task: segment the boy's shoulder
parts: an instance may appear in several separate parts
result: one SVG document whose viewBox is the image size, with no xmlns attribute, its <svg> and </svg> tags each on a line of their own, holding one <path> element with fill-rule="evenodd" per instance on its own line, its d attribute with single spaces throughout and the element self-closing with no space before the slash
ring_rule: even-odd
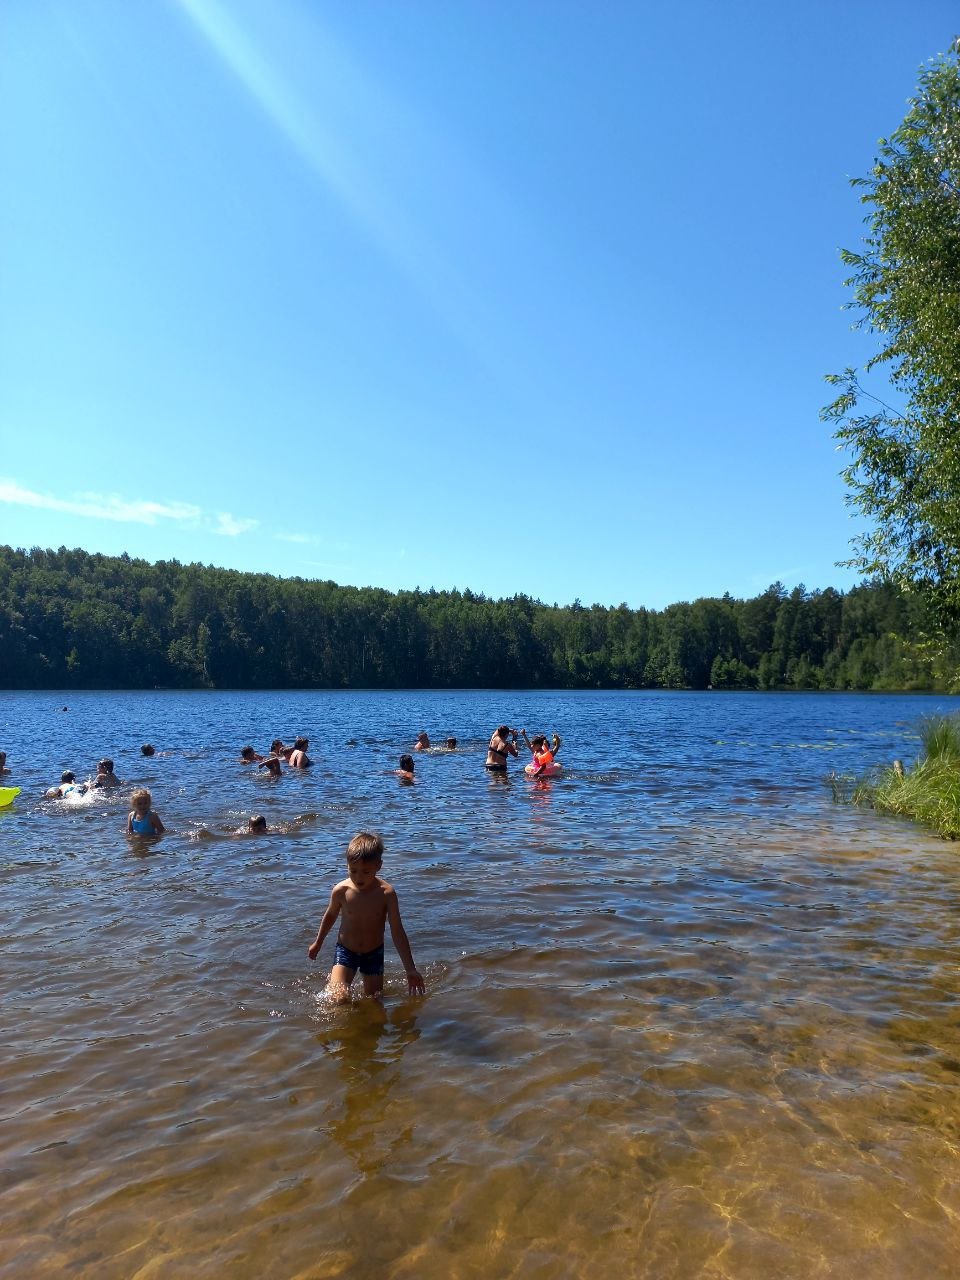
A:
<svg viewBox="0 0 960 1280">
<path fill-rule="evenodd" d="M 384 898 L 385 899 L 396 896 L 394 888 L 389 882 L 380 877 L 377 877 L 377 884 Z"/>
<path fill-rule="evenodd" d="M 395 895 L 395 890 L 390 883 L 377 876 L 368 890 L 374 889 L 385 897 Z M 349 876 L 334 885 L 332 892 L 333 896 L 343 898 L 349 890 L 356 888 Z"/>
</svg>

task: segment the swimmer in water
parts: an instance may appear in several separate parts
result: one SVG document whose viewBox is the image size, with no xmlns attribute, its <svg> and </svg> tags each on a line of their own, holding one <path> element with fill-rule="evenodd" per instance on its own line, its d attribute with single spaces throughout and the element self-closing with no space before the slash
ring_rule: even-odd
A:
<svg viewBox="0 0 960 1280">
<path fill-rule="evenodd" d="M 312 762 L 306 753 L 309 746 L 309 739 L 301 736 L 296 738 L 292 749 L 287 757 L 287 762 L 290 767 L 294 768 L 305 769 L 311 767 Z"/>
<path fill-rule="evenodd" d="M 484 767 L 491 772 L 506 773 L 508 754 L 518 758 L 519 754 L 516 743 L 517 731 L 505 725 L 500 725 L 488 744 L 487 758 Z"/>
<path fill-rule="evenodd" d="M 265 817 L 260 814 L 251 815 L 246 826 L 238 829 L 235 834 L 240 835 L 268 833 L 268 827 Z"/>
<path fill-rule="evenodd" d="M 457 739 L 454 737 L 448 737 L 446 741 L 446 750 L 452 751 L 456 750 L 457 746 Z"/>
<path fill-rule="evenodd" d="M 0 775 L 10 772 L 6 765 L 7 755 L 6 751 L 0 751 Z"/>
<path fill-rule="evenodd" d="M 546 736 L 541 734 L 537 735 L 531 740 L 524 729 L 521 734 L 525 743 L 533 755 L 533 767 L 527 766 L 529 773 L 537 775 L 542 774 L 548 767 L 554 763 L 554 759 L 562 744 L 559 735 L 553 733 L 553 750 L 549 747 Z"/>
<path fill-rule="evenodd" d="M 244 746 L 240 752 L 240 759 L 243 764 L 258 763 L 263 761 L 264 757 L 256 752 L 252 746 Z"/>
<path fill-rule="evenodd" d="M 334 886 L 315 941 L 308 949 L 309 959 L 315 960 L 325 938 L 339 918 L 340 922 L 334 965 L 330 973 L 326 990 L 335 1003 L 347 1003 L 350 999 L 350 988 L 359 968 L 365 995 L 378 1000 L 382 998 L 385 926 L 389 923 L 392 939 L 405 970 L 410 995 L 425 994 L 424 980 L 415 965 L 410 945 L 401 920 L 397 896 L 392 886 L 379 878 L 384 848 L 382 838 L 372 833 L 360 832 L 350 842 L 347 849 L 348 877 Z"/>
<path fill-rule="evenodd" d="M 134 791 L 131 797 L 131 810 L 128 815 L 127 826 L 127 834 L 141 836 L 157 836 L 163 834 L 165 828 L 159 816 L 152 808 L 152 798 L 149 790 L 142 788 Z"/>
<path fill-rule="evenodd" d="M 280 778 L 282 774 L 280 758 L 278 755 L 272 755 L 264 760 L 257 766 L 258 770 L 266 770 L 271 778 Z"/>
<path fill-rule="evenodd" d="M 150 744 L 143 744 L 140 749 L 143 756 L 150 757 L 155 754 L 155 748 Z"/>
<path fill-rule="evenodd" d="M 426 751 L 430 749 L 430 741 L 428 735 L 424 730 L 417 734 L 417 739 L 413 747 L 413 750 L 418 751 Z"/>
<path fill-rule="evenodd" d="M 91 785 L 91 789 L 111 790 L 121 786 L 121 780 L 114 774 L 114 764 L 112 759 L 105 758 L 98 762 L 98 771 L 95 779 Z"/>
<path fill-rule="evenodd" d="M 66 770 L 61 774 L 61 782 L 58 786 L 48 789 L 45 794 L 46 799 L 62 799 L 72 794 L 83 795 L 87 790 L 87 783 L 76 784 L 74 771 Z"/>
<path fill-rule="evenodd" d="M 404 754 L 399 759 L 399 768 L 395 771 L 397 775 L 402 781 L 411 782 L 415 781 L 414 762 L 412 756 L 408 754 Z"/>
</svg>

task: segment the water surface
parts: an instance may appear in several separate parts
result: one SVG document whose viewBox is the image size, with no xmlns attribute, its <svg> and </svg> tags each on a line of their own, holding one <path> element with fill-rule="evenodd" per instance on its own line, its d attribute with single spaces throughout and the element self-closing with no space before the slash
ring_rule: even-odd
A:
<svg viewBox="0 0 960 1280">
<path fill-rule="evenodd" d="M 159 693 L 3 694 L 0 739 L 23 795 L 0 818 L 4 1110 L 0 1127 L 0 1276 L 195 1277 L 583 1277 L 595 1271 L 654 1277 L 954 1277 L 959 1246 L 960 866 L 955 848 L 898 821 L 833 806 L 823 776 L 915 754 L 917 718 L 956 701 L 915 696 L 620 693 Z M 352 833 L 366 826 L 384 833 L 384 876 L 393 881 L 428 996 L 411 1000 L 388 939 L 386 1002 L 332 1010 L 319 997 L 333 953 L 329 939 L 316 967 L 305 957 Z M 564 735 L 562 779 L 503 783 L 482 770 L 484 742 L 501 720 Z M 237 763 L 239 746 L 309 734 L 315 769 L 274 783 Z M 39 798 L 67 766 L 84 778 L 107 753 L 128 785 L 122 795 L 69 805 Z M 147 785 L 169 832 L 155 845 L 133 846 L 123 834 L 130 786 Z M 456 734 L 459 750 L 418 756 L 416 784 L 400 785 L 392 770 L 421 727 L 437 741 Z M 233 835 L 255 811 L 280 830 L 252 838 Z"/>
</svg>

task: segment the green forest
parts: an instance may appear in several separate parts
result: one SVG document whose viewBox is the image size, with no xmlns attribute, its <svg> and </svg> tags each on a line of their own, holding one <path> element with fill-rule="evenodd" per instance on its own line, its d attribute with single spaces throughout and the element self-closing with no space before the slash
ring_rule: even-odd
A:
<svg viewBox="0 0 960 1280">
<path fill-rule="evenodd" d="M 495 600 L 467 591 L 390 591 L 170 562 L 156 563 L 71 550 L 1 548 L 0 553 L 0 685 L 7 688 L 570 688 L 958 690 L 960 643 L 926 638 L 920 599 L 878 582 L 847 591 L 784 589 L 778 582 L 753 599 L 705 598 L 656 611 L 618 606 L 548 605 L 524 596 Z"/>
</svg>

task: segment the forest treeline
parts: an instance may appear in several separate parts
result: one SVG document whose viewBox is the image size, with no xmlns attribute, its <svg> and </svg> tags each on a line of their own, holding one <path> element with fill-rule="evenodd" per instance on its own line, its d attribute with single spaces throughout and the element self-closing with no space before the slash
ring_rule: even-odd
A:
<svg viewBox="0 0 960 1280">
<path fill-rule="evenodd" d="M 447 687 L 574 688 L 951 690 L 960 688 L 960 643 L 926 640 L 920 602 L 886 583 L 866 584 L 848 592 L 785 590 L 778 582 L 753 599 L 705 598 L 656 611 L 619 606 L 547 605 L 522 595 L 495 600 L 467 591 L 390 591 L 178 563 L 145 561 L 81 551 L 0 548 L 0 685 L 7 688 L 443 688 Z"/>
</svg>

